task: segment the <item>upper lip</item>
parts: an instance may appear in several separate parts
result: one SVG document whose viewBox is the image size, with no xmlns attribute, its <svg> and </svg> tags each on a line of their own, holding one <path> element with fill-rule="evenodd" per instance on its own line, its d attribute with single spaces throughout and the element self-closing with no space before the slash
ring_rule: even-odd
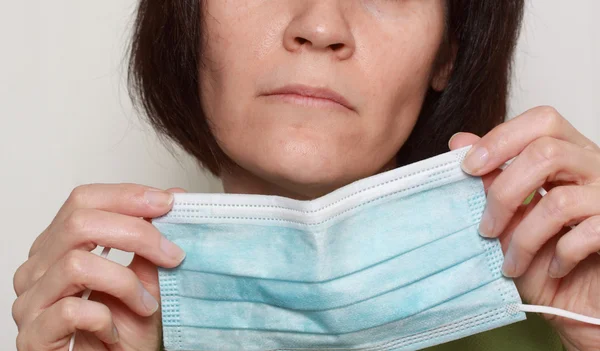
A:
<svg viewBox="0 0 600 351">
<path fill-rule="evenodd" d="M 351 110 L 354 110 L 354 107 L 349 103 L 347 99 L 340 94 L 334 91 L 327 88 L 321 88 L 313 87 L 305 85 L 297 84 L 293 84 L 291 85 L 287 85 L 277 89 L 267 92 L 265 95 L 296 94 L 301 96 L 317 98 L 323 99 L 327 99 L 337 103 Z"/>
</svg>

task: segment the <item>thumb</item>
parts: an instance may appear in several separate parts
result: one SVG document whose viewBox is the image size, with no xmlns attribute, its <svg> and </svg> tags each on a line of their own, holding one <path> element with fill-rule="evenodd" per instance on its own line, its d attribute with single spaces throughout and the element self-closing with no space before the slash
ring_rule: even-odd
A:
<svg viewBox="0 0 600 351">
<path fill-rule="evenodd" d="M 448 143 L 450 150 L 453 150 L 468 146 L 473 144 L 480 140 L 481 138 L 474 134 L 465 132 L 460 132 L 453 135 L 450 139 Z"/>
<path fill-rule="evenodd" d="M 176 187 L 177 188 L 170 188 L 166 190 L 167 192 L 174 193 L 186 193 L 187 191 L 185 189 Z"/>
<path fill-rule="evenodd" d="M 157 266 L 152 263 L 141 256 L 136 254 L 133 259 L 129 266 L 129 267 L 138 277 L 144 286 L 155 298 L 160 299 L 160 293 L 158 279 L 158 273 Z M 181 188 L 180 188 L 171 188 L 166 190 L 167 192 L 176 193 L 184 193 L 187 191 Z M 146 221 L 151 222 L 151 218 L 144 218 Z"/>
<path fill-rule="evenodd" d="M 129 267 L 138 277 L 144 286 L 148 291 L 153 296 L 158 299 L 160 298 L 160 290 L 158 284 L 158 268 L 151 262 L 141 256 L 134 255 Z M 171 188 L 166 190 L 171 193 L 185 193 L 186 191 L 181 188 Z M 152 218 L 143 218 L 148 222 L 152 222 Z"/>
<path fill-rule="evenodd" d="M 450 150 L 454 150 L 471 145 L 472 145 L 482 138 L 474 134 L 465 132 L 461 132 L 453 135 L 448 143 Z M 502 172 L 499 168 L 481 177 L 484 185 L 486 193 L 490 186 L 498 175 Z"/>
</svg>

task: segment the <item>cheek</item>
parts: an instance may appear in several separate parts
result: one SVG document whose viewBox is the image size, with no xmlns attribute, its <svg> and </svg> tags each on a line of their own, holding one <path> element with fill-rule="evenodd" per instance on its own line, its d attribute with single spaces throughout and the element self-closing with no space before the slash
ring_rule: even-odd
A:
<svg viewBox="0 0 600 351">
<path fill-rule="evenodd" d="M 215 130 L 215 134 L 222 140 L 239 137 L 234 133 L 244 130 L 243 126 L 254 122 L 247 118 L 256 89 L 255 83 L 264 71 L 264 67 L 269 65 L 267 61 L 281 41 L 280 34 L 285 26 L 286 16 L 275 13 L 277 6 L 270 6 L 266 0 L 238 0 L 234 1 L 222 0 L 208 0 L 205 27 L 207 42 L 204 46 L 203 55 L 205 64 L 200 70 L 200 86 L 202 105 Z"/>
<path fill-rule="evenodd" d="M 234 41 L 236 38 L 222 32 L 221 38 L 211 37 L 211 43 L 205 46 L 205 66 L 200 69 L 200 78 L 199 89 L 201 93 L 201 102 L 206 116 L 210 123 L 217 140 L 222 140 L 240 127 L 244 121 L 244 99 L 239 99 L 244 91 L 250 91 L 251 86 L 245 85 L 252 71 L 247 65 L 245 74 L 241 75 L 236 66 L 239 66 L 240 62 L 236 57 L 236 53 Z"/>
<path fill-rule="evenodd" d="M 372 29 L 366 28 L 366 35 L 370 36 L 370 40 L 365 40 L 365 45 L 357 51 L 356 58 L 361 64 L 364 77 L 369 77 L 365 92 L 369 97 L 372 118 L 384 120 L 377 125 L 387 128 L 387 133 L 408 134 L 415 123 L 422 106 L 423 100 L 429 88 L 433 71 L 433 67 L 442 38 L 444 29 L 443 24 L 443 12 L 433 9 L 428 12 L 410 19 L 410 25 L 398 23 L 379 23 L 381 27 Z"/>
</svg>

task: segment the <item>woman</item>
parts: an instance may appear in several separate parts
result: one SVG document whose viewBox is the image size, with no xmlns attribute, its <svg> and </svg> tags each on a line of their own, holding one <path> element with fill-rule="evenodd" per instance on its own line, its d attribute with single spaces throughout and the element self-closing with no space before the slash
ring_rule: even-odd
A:
<svg viewBox="0 0 600 351">
<path fill-rule="evenodd" d="M 528 303 L 552 306 L 593 316 L 600 316 L 600 256 L 593 254 L 600 249 L 600 148 L 577 131 L 551 107 L 536 107 L 504 124 L 511 59 L 522 16 L 523 1 L 433 0 L 221 1 L 141 0 L 134 34 L 130 70 L 131 91 L 158 132 L 179 144 L 206 168 L 221 178 L 226 192 L 278 195 L 299 199 L 313 199 L 356 180 L 467 145 L 475 145 L 462 166 L 467 173 L 484 177 L 489 200 L 480 228 L 481 235 L 501 238 L 505 254 L 504 275 L 515 278 L 520 294 Z M 46 230 L 33 243 L 28 260 L 15 273 L 14 284 L 18 296 L 12 310 L 19 329 L 18 350 L 66 350 L 70 335 L 77 329 L 83 331 L 77 339 L 76 350 L 158 350 L 161 344 L 157 267 L 176 267 L 186 254 L 167 240 L 146 220 L 169 212 L 176 189 L 162 190 L 133 184 L 77 186 Z M 434 349 L 539 349 L 600 350 L 600 328 L 559 318 L 546 317 L 553 330 L 532 316 L 530 320 L 441 346 Z M 132 264 L 126 268 L 89 253 L 98 244 L 136 253 Z M 546 197 L 535 196 L 528 206 L 520 205 L 540 185 L 550 190 Z M 96 291 L 89 302 L 78 297 L 86 287 Z M 497 171 L 497 167 L 517 155 L 516 160 L 505 172 Z"/>
</svg>

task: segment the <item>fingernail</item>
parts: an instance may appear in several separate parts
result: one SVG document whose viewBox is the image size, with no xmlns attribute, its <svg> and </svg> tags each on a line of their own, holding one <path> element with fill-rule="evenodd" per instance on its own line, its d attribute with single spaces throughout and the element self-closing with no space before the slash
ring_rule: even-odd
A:
<svg viewBox="0 0 600 351">
<path fill-rule="evenodd" d="M 489 210 L 485 209 L 480 223 L 479 230 L 479 234 L 484 237 L 489 238 L 495 237 L 494 236 L 494 232 L 495 220 L 492 216 Z"/>
<path fill-rule="evenodd" d="M 113 339 L 115 342 L 115 343 L 119 341 L 119 334 L 117 329 L 116 326 L 113 325 L 113 329 L 112 333 L 113 335 Z"/>
<path fill-rule="evenodd" d="M 155 298 L 144 288 L 142 288 L 143 290 L 142 297 L 142 301 L 148 311 L 149 311 L 153 314 L 154 313 L 158 310 L 159 305 Z"/>
<path fill-rule="evenodd" d="M 503 275 L 507 277 L 512 278 L 516 276 L 516 271 L 517 269 L 516 264 L 512 250 L 509 249 L 506 254 L 505 256 L 503 265 L 502 269 Z"/>
<path fill-rule="evenodd" d="M 470 149 L 465 158 L 462 164 L 462 167 L 464 171 L 470 174 L 474 174 L 475 173 L 485 166 L 489 158 L 489 154 L 486 148 L 480 147 L 475 147 Z"/>
<path fill-rule="evenodd" d="M 178 246 L 163 236 L 161 239 L 160 247 L 163 253 L 164 253 L 171 258 L 175 260 L 179 263 L 181 263 L 185 257 L 186 253 Z"/>
<path fill-rule="evenodd" d="M 450 149 L 450 145 L 455 136 L 456 136 L 462 132 L 458 132 L 454 134 L 453 134 L 449 140 L 448 142 L 448 146 Z"/>
<path fill-rule="evenodd" d="M 559 278 L 560 270 L 561 269 L 559 260 L 555 257 L 554 256 L 549 267 L 548 274 L 551 278 Z"/>
<path fill-rule="evenodd" d="M 148 204 L 152 206 L 159 207 L 170 206 L 173 201 L 173 194 L 168 192 L 160 191 L 146 191 L 144 196 Z"/>
</svg>

